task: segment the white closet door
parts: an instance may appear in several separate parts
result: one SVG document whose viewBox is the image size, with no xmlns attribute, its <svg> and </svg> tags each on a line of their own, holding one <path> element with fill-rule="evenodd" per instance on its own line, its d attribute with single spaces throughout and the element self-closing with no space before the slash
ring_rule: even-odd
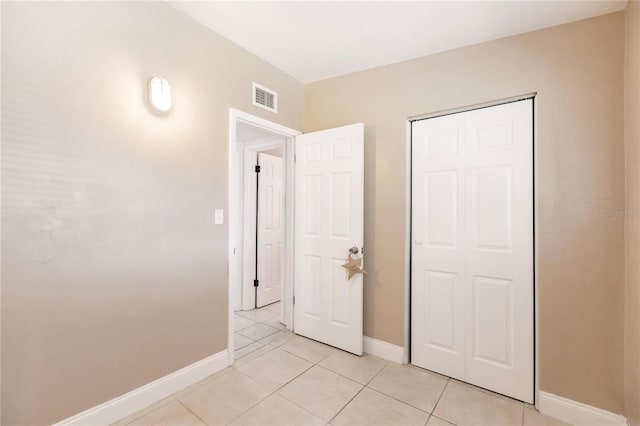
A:
<svg viewBox="0 0 640 426">
<path fill-rule="evenodd" d="M 465 379 L 464 289 L 465 285 L 464 214 L 464 118 L 460 113 L 414 123 L 412 127 L 412 267 L 412 363 L 461 380 Z"/>
<path fill-rule="evenodd" d="M 413 177 L 412 328 L 412 359 L 415 364 L 527 402 L 533 402 L 533 139 L 532 99 L 416 122 L 413 126 Z"/>
<path fill-rule="evenodd" d="M 259 285 L 257 289 L 257 306 L 261 307 L 279 301 L 281 297 L 283 274 L 284 221 L 283 176 L 283 162 L 281 158 L 258 152 L 258 162 L 260 169 L 258 180 L 258 260 L 257 264 Z"/>
<path fill-rule="evenodd" d="M 466 184 L 466 269 L 467 355 L 467 381 L 526 402 L 533 402 L 534 380 L 533 367 L 534 294 L 533 287 L 533 142 L 532 99 L 466 113 L 466 131 L 465 144 L 467 149 Z"/>
</svg>

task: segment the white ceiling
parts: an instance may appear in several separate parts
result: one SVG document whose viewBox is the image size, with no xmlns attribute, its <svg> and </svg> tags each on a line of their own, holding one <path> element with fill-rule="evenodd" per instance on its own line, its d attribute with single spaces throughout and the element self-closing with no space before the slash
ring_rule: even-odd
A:
<svg viewBox="0 0 640 426">
<path fill-rule="evenodd" d="M 319 1 L 315 2 L 228 2 L 208 1 L 194 2 L 168 1 L 172 6 L 305 83 L 410 59 L 460 47 L 609 13 L 624 9 L 628 1 L 611 0 L 607 1 L 478 1 L 364 2 Z"/>
</svg>

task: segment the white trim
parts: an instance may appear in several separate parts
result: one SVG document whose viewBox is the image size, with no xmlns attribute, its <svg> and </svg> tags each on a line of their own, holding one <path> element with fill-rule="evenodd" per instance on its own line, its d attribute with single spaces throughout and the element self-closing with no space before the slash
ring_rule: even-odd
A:
<svg viewBox="0 0 640 426">
<path fill-rule="evenodd" d="M 363 342 L 363 348 L 364 352 L 401 365 L 405 356 L 405 352 L 403 347 L 369 337 L 364 335 Z"/>
<path fill-rule="evenodd" d="M 574 425 L 587 426 L 625 426 L 629 424 L 626 418 L 622 415 L 617 414 L 562 397 L 546 392 L 540 390 L 540 412 L 544 415 L 558 419 Z"/>
<path fill-rule="evenodd" d="M 68 425 L 96 425 L 111 424 L 119 420 L 145 408 L 225 368 L 229 365 L 228 360 L 227 349 L 151 382 L 125 394 L 56 423 L 55 426 Z"/>
<path fill-rule="evenodd" d="M 295 136 L 287 138 L 283 151 L 289 155 L 285 160 L 285 224 L 287 228 L 285 232 L 285 245 L 284 243 L 285 257 L 284 269 L 285 277 L 285 284 L 282 298 L 285 309 L 281 311 L 281 319 L 290 331 L 294 330 L 294 271 L 294 201 L 295 183 L 294 179 L 295 159 Z"/>
<path fill-rule="evenodd" d="M 533 220 L 534 226 L 534 276 L 533 280 L 534 296 L 534 399 L 534 403 L 537 409 L 540 410 L 540 355 L 539 344 L 540 340 L 539 303 L 538 278 L 540 275 L 539 261 L 540 257 L 540 234 L 539 230 L 541 213 L 540 208 L 540 184 L 539 162 L 538 119 L 537 121 L 539 99 L 536 92 L 532 96 L 533 108 L 533 180 L 534 188 L 533 192 L 534 198 L 534 216 Z"/>
<path fill-rule="evenodd" d="M 474 104 L 452 109 L 444 110 L 409 117 L 408 120 L 412 122 L 427 119 L 433 118 L 475 110 L 490 107 L 501 105 L 508 103 L 534 98 L 537 96 L 537 92 L 532 92 L 530 93 L 517 96 L 504 98 L 486 102 Z"/>
<path fill-rule="evenodd" d="M 405 172 L 405 266 L 405 275 L 404 286 L 405 294 L 404 307 L 405 311 L 404 326 L 405 326 L 403 364 L 408 364 L 410 359 L 411 341 L 410 331 L 411 323 L 411 222 L 412 184 L 412 140 L 411 136 L 412 128 L 412 122 L 407 119 L 406 126 L 406 134 L 405 159 L 406 163 Z"/>
<path fill-rule="evenodd" d="M 241 216 L 240 212 L 236 212 L 239 194 L 236 185 L 238 170 L 236 147 L 237 122 L 240 122 L 279 134 L 288 138 L 284 146 L 283 158 L 285 163 L 286 177 L 293 176 L 294 158 L 294 145 L 292 139 L 302 132 L 238 110 L 230 107 L 229 112 L 228 189 L 228 225 L 229 229 L 228 250 L 229 267 L 228 282 L 228 350 L 229 364 L 233 364 L 234 344 L 234 316 L 233 307 L 237 305 L 234 300 L 238 266 L 238 259 L 233 250 L 239 246 L 239 237 L 236 222 Z M 294 184 L 292 179 L 288 179 L 285 183 L 285 284 L 283 306 L 287 317 L 286 326 L 289 331 L 293 329 L 293 249 L 292 244 L 286 244 L 292 242 L 293 226 L 293 208 Z"/>
</svg>

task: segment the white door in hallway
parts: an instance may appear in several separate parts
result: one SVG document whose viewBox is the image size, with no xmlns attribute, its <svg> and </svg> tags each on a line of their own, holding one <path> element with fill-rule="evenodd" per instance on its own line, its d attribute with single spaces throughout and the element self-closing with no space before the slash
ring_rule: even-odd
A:
<svg viewBox="0 0 640 426">
<path fill-rule="evenodd" d="M 411 356 L 414 364 L 529 403 L 533 403 L 534 385 L 533 193 L 533 99 L 413 122 L 412 127 L 412 193 L 411 318 L 412 325 Z"/>
<path fill-rule="evenodd" d="M 279 301 L 281 297 L 283 273 L 284 221 L 283 174 L 283 162 L 281 158 L 263 153 L 258 153 L 258 162 L 260 169 L 258 180 L 258 216 L 257 225 L 258 251 L 257 274 L 259 282 L 257 289 L 257 308 Z"/>
<path fill-rule="evenodd" d="M 296 136 L 295 193 L 295 265 L 294 282 L 295 290 L 294 325 L 296 333 L 359 355 L 363 353 L 363 275 L 358 273 L 348 280 L 346 269 L 341 266 L 346 262 L 350 247 L 357 247 L 359 251 L 363 248 L 364 127 L 362 123 Z"/>
</svg>

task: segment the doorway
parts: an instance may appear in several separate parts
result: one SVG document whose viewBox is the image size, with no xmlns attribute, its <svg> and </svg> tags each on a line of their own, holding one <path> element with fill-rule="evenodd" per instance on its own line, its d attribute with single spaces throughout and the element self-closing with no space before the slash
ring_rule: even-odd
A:
<svg viewBox="0 0 640 426">
<path fill-rule="evenodd" d="M 292 301 L 293 287 L 293 139 L 300 132 L 230 108 L 229 163 L 229 332 L 229 363 L 233 363 L 235 351 L 245 350 L 256 341 L 282 329 L 293 329 Z"/>
<path fill-rule="evenodd" d="M 236 339 L 247 346 L 258 341 L 248 342 L 243 337 L 257 338 L 263 343 L 272 338 L 263 333 L 275 333 L 282 327 L 294 331 L 301 336 L 360 355 L 363 351 L 363 292 L 364 164 L 364 123 L 359 123 L 305 134 L 230 108 L 229 163 L 229 312 L 228 344 L 229 363 L 233 365 Z M 283 262 L 271 262 L 264 260 L 275 256 L 261 254 L 269 244 L 272 252 L 281 237 L 273 226 L 260 226 L 268 222 L 265 212 L 275 212 L 276 197 L 262 195 L 262 208 L 260 194 L 270 190 L 273 196 L 280 184 L 284 201 L 283 245 L 281 252 Z M 270 285 L 269 291 L 261 292 L 260 282 L 281 274 L 281 285 Z M 241 322 L 254 328 L 234 335 Z M 271 166 L 272 176 L 261 177 L 264 164 Z M 279 175 L 276 171 L 280 164 L 283 170 Z M 294 141 L 298 159 L 295 163 Z M 277 274 L 272 273 L 279 268 L 283 270 Z"/>
<path fill-rule="evenodd" d="M 411 217 L 410 247 L 411 362 L 416 365 L 533 404 L 535 390 L 534 285 L 533 98 L 528 98 L 506 103 L 414 121 L 411 125 Z"/>
</svg>

